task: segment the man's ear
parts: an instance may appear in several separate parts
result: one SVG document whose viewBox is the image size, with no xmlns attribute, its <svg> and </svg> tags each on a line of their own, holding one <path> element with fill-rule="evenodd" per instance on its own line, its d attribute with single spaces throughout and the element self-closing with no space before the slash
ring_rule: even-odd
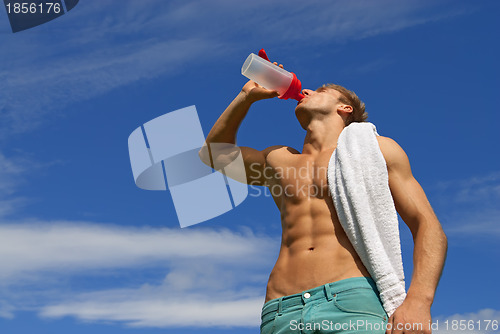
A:
<svg viewBox="0 0 500 334">
<path fill-rule="evenodd" d="M 337 109 L 337 111 L 341 112 L 343 114 L 347 115 L 351 113 L 352 113 L 353 109 L 352 106 L 348 105 L 339 105 Z"/>
</svg>

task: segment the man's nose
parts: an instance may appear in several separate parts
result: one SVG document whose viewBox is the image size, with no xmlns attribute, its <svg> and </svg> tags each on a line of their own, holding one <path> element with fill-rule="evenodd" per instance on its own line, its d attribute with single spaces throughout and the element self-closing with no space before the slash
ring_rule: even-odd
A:
<svg viewBox="0 0 500 334">
<path fill-rule="evenodd" d="M 303 95 L 306 96 L 311 95 L 311 94 L 313 91 L 309 89 L 303 89 L 302 92 Z"/>
</svg>

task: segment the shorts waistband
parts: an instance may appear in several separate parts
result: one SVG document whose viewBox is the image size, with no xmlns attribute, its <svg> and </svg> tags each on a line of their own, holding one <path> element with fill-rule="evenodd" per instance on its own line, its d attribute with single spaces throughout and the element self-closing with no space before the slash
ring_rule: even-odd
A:
<svg viewBox="0 0 500 334">
<path fill-rule="evenodd" d="M 281 315 L 282 312 L 291 307 L 299 305 L 304 305 L 307 303 L 321 299 L 331 301 L 336 293 L 356 288 L 370 288 L 378 292 L 375 282 L 371 277 L 355 277 L 351 278 L 345 279 L 330 283 L 310 289 L 302 291 L 301 293 L 294 294 L 270 300 L 263 305 L 261 316 L 273 312 L 277 312 Z"/>
</svg>

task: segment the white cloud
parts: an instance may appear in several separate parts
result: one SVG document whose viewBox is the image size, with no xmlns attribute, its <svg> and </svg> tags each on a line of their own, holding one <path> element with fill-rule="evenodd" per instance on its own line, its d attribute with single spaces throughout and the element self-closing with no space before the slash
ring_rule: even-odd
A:
<svg viewBox="0 0 500 334">
<path fill-rule="evenodd" d="M 26 205 L 27 201 L 27 199 L 19 197 L 18 198 L 10 199 L 6 199 L 0 198 L 0 217 L 4 217 L 9 215 L 19 210 L 22 206 Z"/>
<path fill-rule="evenodd" d="M 154 285 L 145 284 L 138 288 L 130 289 L 117 289 L 78 294 L 72 298 L 42 307 L 40 311 L 40 316 L 48 318 L 55 318 L 70 316 L 86 321 L 109 322 L 121 322 L 129 326 L 140 327 L 190 327 L 259 326 L 259 316 L 264 300 L 265 286 L 254 270 L 223 264 L 215 264 L 209 261 L 187 261 L 182 264 L 178 263 L 173 267 L 162 283 Z M 253 287 L 255 277 L 260 282 L 259 286 Z"/>
<path fill-rule="evenodd" d="M 71 58 L 48 60 L 40 67 L 26 59 L 26 65 L 8 74 L 9 79 L 0 84 L 0 88 L 4 93 L 0 100 L 0 110 L 4 111 L 2 127 L 7 131 L 3 136 L 19 132 L 25 132 L 39 125 L 46 115 L 62 109 L 72 102 L 85 100 L 106 93 L 113 89 L 141 80 L 154 78 L 178 70 L 180 65 L 192 62 L 208 50 L 210 42 L 196 39 L 174 40 L 170 39 L 161 41 L 152 40 L 116 45 L 112 49 L 106 48 L 96 51 L 90 51 L 80 54 L 73 54 Z"/>
<path fill-rule="evenodd" d="M 451 334 L 458 333 L 477 334 L 498 332 L 500 320 L 500 311 L 492 309 L 483 309 L 476 312 L 462 314 L 456 314 L 449 316 L 440 316 L 433 319 L 434 328 L 433 333 L 438 334 Z"/>
<path fill-rule="evenodd" d="M 194 228 L 190 229 L 171 229 L 122 227 L 79 223 L 37 223 L 28 224 L 0 224 L 0 294 L 3 300 L 0 306 L 0 317 L 12 318 L 17 310 L 37 311 L 42 317 L 55 318 L 70 316 L 86 321 L 121 322 L 129 326 L 151 327 L 194 326 L 202 327 L 225 326 L 255 326 L 259 324 L 259 314 L 264 301 L 265 284 L 280 242 L 265 236 L 256 236 L 248 228 L 238 232 L 221 229 Z M 118 288 L 95 291 L 98 287 L 94 284 L 90 293 L 83 289 L 69 290 L 64 283 L 72 279 L 97 276 L 103 279 L 107 275 L 113 277 L 113 285 Z M 164 280 L 148 277 L 150 281 L 138 286 L 137 279 L 127 280 L 128 274 L 153 268 L 156 275 L 162 275 Z"/>
<path fill-rule="evenodd" d="M 18 186 L 21 181 L 21 175 L 28 170 L 30 161 L 28 159 L 20 157 L 7 157 L 0 151 L 0 196 L 11 195 L 15 190 Z"/>
<path fill-rule="evenodd" d="M 189 295 L 182 298 L 169 298 L 169 296 L 146 298 L 135 300 L 127 296 L 117 301 L 101 300 L 83 301 L 79 303 L 67 303 L 46 307 L 41 311 L 41 316 L 48 317 L 74 316 L 82 320 L 91 321 L 116 321 L 123 322 L 132 327 L 243 327 L 260 326 L 260 313 L 263 303 L 263 298 L 261 297 L 222 301 L 218 300 L 212 300 L 193 295 Z"/>
<path fill-rule="evenodd" d="M 16 309 L 13 306 L 6 302 L 2 300 L 0 300 L 0 318 L 10 319 L 14 318 L 14 313 L 12 312 Z"/>
<path fill-rule="evenodd" d="M 486 236 L 496 238 L 500 238 L 500 210 L 495 208 L 490 208 L 486 207 L 478 210 L 469 211 L 464 213 L 463 211 L 461 217 L 457 217 L 459 213 L 455 213 L 453 216 L 458 218 L 454 218 L 446 227 L 445 230 L 446 233 L 462 236 L 469 238 L 474 237 L 484 237 Z"/>
<path fill-rule="evenodd" d="M 500 200 L 500 172 L 495 171 L 485 175 L 473 176 L 464 179 L 443 181 L 438 183 L 434 186 L 429 187 L 429 194 L 432 198 L 431 203 L 435 206 L 439 217 L 442 221 L 445 232 L 453 235 L 469 237 L 475 236 L 500 238 L 500 209 L 497 207 Z"/>
<path fill-rule="evenodd" d="M 21 187 L 27 183 L 26 181 L 27 171 L 32 171 L 43 168 L 52 164 L 41 164 L 36 162 L 25 154 L 19 152 L 15 155 L 6 156 L 3 152 L 0 151 L 0 217 L 4 217 L 16 211 L 28 202 L 27 198 L 16 194 Z"/>
<path fill-rule="evenodd" d="M 472 176 L 466 179 L 445 181 L 439 182 L 436 186 L 437 191 L 447 191 L 453 194 L 452 199 L 457 202 L 474 202 L 491 200 L 497 202 L 500 198 L 500 171 L 495 171 L 485 175 Z"/>
<path fill-rule="evenodd" d="M 0 278 L 4 280 L 17 279 L 19 274 L 44 271 L 80 272 L 89 269 L 107 269 L 156 264 L 160 261 L 185 261 L 189 259 L 203 259 L 211 262 L 238 263 L 245 257 L 247 266 L 253 261 L 258 263 L 260 257 L 273 248 L 272 239 L 254 236 L 251 232 L 239 234 L 226 230 L 217 231 L 203 228 L 185 230 L 175 229 L 130 228 L 101 225 L 91 225 L 83 223 L 54 223 L 49 224 L 40 223 L 0 225 Z"/>
</svg>

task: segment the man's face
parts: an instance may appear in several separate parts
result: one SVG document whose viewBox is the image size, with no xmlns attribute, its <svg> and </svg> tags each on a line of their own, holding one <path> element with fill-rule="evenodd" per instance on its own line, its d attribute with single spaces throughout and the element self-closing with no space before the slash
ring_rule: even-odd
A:
<svg viewBox="0 0 500 334">
<path fill-rule="evenodd" d="M 297 105 L 295 111 L 296 116 L 303 128 L 309 123 L 314 113 L 326 115 L 336 111 L 337 107 L 341 103 L 339 100 L 341 93 L 334 89 L 321 87 L 315 91 L 308 89 L 302 90 L 302 93 L 305 97 Z"/>
</svg>

